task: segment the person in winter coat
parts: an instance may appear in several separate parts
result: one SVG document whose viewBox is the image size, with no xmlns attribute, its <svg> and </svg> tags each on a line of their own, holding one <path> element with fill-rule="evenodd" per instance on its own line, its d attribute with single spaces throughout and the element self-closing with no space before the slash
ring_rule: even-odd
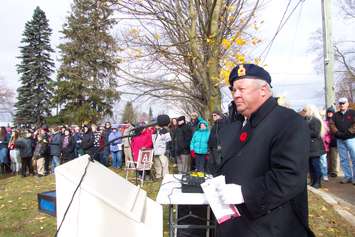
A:
<svg viewBox="0 0 355 237">
<path fill-rule="evenodd" d="M 43 134 L 41 134 L 41 133 L 37 135 L 37 141 L 33 156 L 33 158 L 36 162 L 37 172 L 37 176 L 40 177 L 44 176 L 45 174 L 45 157 L 48 153 L 48 149 L 49 149 L 48 145 L 48 141 Z"/>
<path fill-rule="evenodd" d="M 330 141 L 326 144 L 329 146 L 329 150 L 327 154 L 328 168 L 328 173 L 330 177 L 337 177 L 338 175 L 338 159 L 339 159 L 337 147 L 337 140 L 330 130 L 327 135 L 328 136 L 329 136 Z M 330 122 L 332 118 L 335 113 L 335 109 L 333 107 L 329 107 L 326 112 L 326 123 L 328 127 L 329 129 L 330 127 Z"/>
<path fill-rule="evenodd" d="M 255 64 L 238 64 L 231 72 L 229 78 L 236 113 L 233 117 L 233 121 L 224 125 L 219 132 L 222 150 L 222 162 L 220 166 L 220 172 L 225 178 L 225 184 L 216 186 L 216 191 L 222 203 L 238 210 L 240 215 L 223 221 L 217 225 L 217 236 L 230 237 L 240 236 L 245 237 L 307 237 L 314 236 L 308 225 L 307 178 L 309 147 L 309 130 L 304 119 L 292 110 L 278 105 L 272 95 L 271 82 L 271 76 L 266 70 Z"/>
<path fill-rule="evenodd" d="M 118 125 L 113 125 L 112 128 L 111 133 L 110 133 L 108 138 L 108 142 L 111 142 L 110 146 L 110 150 L 112 158 L 112 167 L 115 168 L 121 168 L 122 164 L 122 141 L 123 140 L 119 139 L 122 135 L 118 128 Z"/>
<path fill-rule="evenodd" d="M 62 134 L 60 128 L 61 127 L 56 127 L 53 129 L 53 133 L 50 144 L 50 154 L 52 157 L 52 161 L 51 172 L 54 173 L 55 166 L 56 167 L 60 165 L 61 150 L 61 146 Z"/>
<path fill-rule="evenodd" d="M 84 153 L 84 154 L 89 154 L 92 159 L 94 155 L 94 142 L 95 140 L 94 135 L 91 130 L 91 127 L 88 125 L 84 125 L 83 128 L 83 132 L 81 144 L 81 148 L 83 149 Z"/>
<path fill-rule="evenodd" d="M 131 141 L 131 145 L 133 156 L 134 161 L 137 162 L 138 160 L 139 151 L 142 149 L 149 149 L 153 148 L 152 135 L 154 132 L 154 128 L 148 128 L 150 127 L 143 129 L 143 131 L 141 131 L 139 135 L 133 137 Z M 145 172 L 146 174 L 145 179 L 149 180 L 150 178 L 151 180 L 150 174 L 150 170 L 149 170 Z M 142 175 L 142 171 L 139 171 L 138 173 L 141 178 Z"/>
<path fill-rule="evenodd" d="M 12 172 L 18 175 L 20 173 L 21 167 L 21 161 L 19 151 L 15 144 L 17 139 L 19 138 L 19 132 L 16 130 L 12 130 L 12 132 L 10 140 L 8 145 L 8 149 L 11 151 L 9 152 L 11 163 L 11 168 Z"/>
<path fill-rule="evenodd" d="M 208 145 L 209 153 L 207 163 L 207 173 L 214 175 L 212 176 L 217 176 L 218 174 L 219 167 L 221 163 L 221 153 L 220 138 L 218 134 L 218 132 L 222 127 L 223 125 L 227 123 L 227 119 L 221 112 L 217 111 L 213 111 L 212 114 L 212 119 L 214 122 L 210 132 L 210 136 L 208 141 Z"/>
<path fill-rule="evenodd" d="M 135 162 L 137 162 L 140 148 L 141 149 L 146 149 L 153 148 L 152 135 L 154 131 L 154 129 L 150 128 L 145 128 L 138 136 L 134 136 L 131 141 L 131 145 L 133 154 L 133 158 Z"/>
<path fill-rule="evenodd" d="M 162 127 L 162 128 L 158 127 L 152 137 L 154 152 L 154 158 L 153 162 L 155 173 L 155 178 L 158 179 L 162 178 L 167 174 L 169 174 L 169 161 L 165 154 L 166 154 L 167 149 L 167 143 L 171 141 L 171 137 L 169 132 L 167 128 L 166 127 Z"/>
<path fill-rule="evenodd" d="M 201 120 L 198 125 L 198 126 L 193 135 L 190 145 L 191 156 L 196 159 L 196 170 L 200 172 L 205 172 L 205 163 L 206 157 L 208 153 L 208 141 L 210 134 L 207 121 Z"/>
<path fill-rule="evenodd" d="M 181 173 L 185 173 L 189 172 L 191 168 L 190 165 L 190 146 L 192 135 L 192 131 L 190 127 L 186 123 L 185 118 L 186 117 L 182 116 L 177 119 L 178 125 L 178 126 L 175 131 L 175 151 L 177 156 L 177 160 L 178 172 Z"/>
<path fill-rule="evenodd" d="M 122 140 L 124 148 L 124 156 L 126 161 L 130 161 L 125 163 L 127 167 L 127 163 L 132 164 L 131 161 L 133 161 L 133 158 L 131 146 L 131 138 L 127 137 L 125 138 L 122 139 Z M 127 136 L 130 135 L 131 130 L 135 127 L 131 124 L 133 123 L 129 123 L 129 125 L 124 131 L 123 136 Z"/>
<path fill-rule="evenodd" d="M 69 128 L 66 128 L 62 137 L 61 138 L 61 143 L 60 141 L 61 147 L 61 162 L 64 163 L 69 161 L 75 158 L 75 140 L 73 136 L 72 137 L 71 132 Z"/>
<path fill-rule="evenodd" d="M 84 152 L 81 146 L 82 140 L 82 133 L 80 127 L 76 126 L 74 129 L 73 138 L 74 136 L 75 146 L 75 157 L 78 157 L 84 154 Z"/>
<path fill-rule="evenodd" d="M 310 176 L 311 186 L 315 188 L 321 188 L 321 176 L 322 178 L 320 158 L 325 152 L 322 137 L 325 133 L 325 128 L 322 124 L 322 120 L 317 109 L 314 105 L 306 105 L 303 110 L 306 122 L 307 122 L 310 132 L 310 142 L 309 165 L 309 170 Z"/>
<path fill-rule="evenodd" d="M 108 144 L 109 143 L 108 139 L 111 132 L 112 130 L 110 121 L 105 123 L 105 128 L 102 134 L 104 143 L 104 147 L 101 158 L 102 158 L 101 163 L 106 166 L 108 166 L 108 160 L 110 153 L 110 148 Z"/>
<path fill-rule="evenodd" d="M 6 168 L 9 164 L 10 163 L 8 157 L 8 144 L 10 137 L 8 133 L 7 132 L 5 127 L 0 127 L 0 174 L 5 174 L 6 170 Z"/>
<path fill-rule="evenodd" d="M 34 173 L 31 161 L 32 161 L 33 151 L 33 145 L 32 134 L 29 130 L 24 133 L 24 137 L 20 137 L 20 138 L 16 140 L 15 145 L 19 150 L 21 159 L 21 172 L 23 177 L 27 177 L 27 168 L 30 174 L 34 175 Z"/>
<path fill-rule="evenodd" d="M 337 140 L 337 146 L 339 154 L 340 162 L 344 175 L 344 177 L 341 182 L 342 184 L 351 183 L 355 185 L 355 110 L 349 108 L 349 100 L 345 97 L 343 97 L 338 100 L 339 111 L 335 113 L 330 121 L 330 127 L 331 131 L 334 135 Z"/>
<path fill-rule="evenodd" d="M 91 127 L 94 137 L 94 143 L 93 154 L 95 155 L 94 160 L 101 162 L 100 155 L 100 139 L 102 135 L 102 133 L 99 129 L 95 124 L 92 124 Z"/>
<path fill-rule="evenodd" d="M 173 166 L 176 167 L 177 163 L 177 157 L 176 153 L 175 148 L 176 141 L 175 136 L 176 129 L 178 125 L 177 123 L 177 119 L 176 118 L 172 118 L 169 126 L 169 130 L 171 138 L 171 141 L 167 143 L 167 148 L 169 151 L 169 157 L 172 162 L 173 162 Z"/>
</svg>

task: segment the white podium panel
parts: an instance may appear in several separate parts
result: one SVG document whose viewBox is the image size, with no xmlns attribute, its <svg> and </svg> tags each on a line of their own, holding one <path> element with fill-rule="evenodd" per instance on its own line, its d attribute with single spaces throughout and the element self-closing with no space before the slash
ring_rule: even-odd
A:
<svg viewBox="0 0 355 237">
<path fill-rule="evenodd" d="M 77 236 L 94 237 L 102 236 L 109 237 L 125 236 L 129 237 L 142 236 L 151 236 L 158 237 L 163 236 L 163 217 L 162 206 L 147 197 L 145 191 L 134 185 L 99 163 L 95 161 L 89 164 L 86 175 L 76 195 L 59 232 L 58 236 L 63 237 Z M 55 168 L 56 182 L 57 216 L 57 226 L 59 227 L 70 201 L 73 193 L 78 184 L 87 164 L 89 156 L 85 155 Z"/>
</svg>

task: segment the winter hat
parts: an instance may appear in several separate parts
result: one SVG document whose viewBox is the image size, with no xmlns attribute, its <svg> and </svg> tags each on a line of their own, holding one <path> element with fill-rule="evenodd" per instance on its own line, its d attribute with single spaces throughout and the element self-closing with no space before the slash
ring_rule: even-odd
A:
<svg viewBox="0 0 355 237">
<path fill-rule="evenodd" d="M 348 99 L 346 97 L 343 97 L 339 98 L 338 102 L 339 104 L 342 103 L 348 103 Z"/>
<path fill-rule="evenodd" d="M 326 112 L 329 113 L 330 112 L 335 113 L 335 109 L 332 107 L 328 107 L 330 108 L 327 108 Z"/>
<path fill-rule="evenodd" d="M 177 118 L 177 122 L 181 121 L 185 121 L 185 116 L 181 116 Z"/>
</svg>

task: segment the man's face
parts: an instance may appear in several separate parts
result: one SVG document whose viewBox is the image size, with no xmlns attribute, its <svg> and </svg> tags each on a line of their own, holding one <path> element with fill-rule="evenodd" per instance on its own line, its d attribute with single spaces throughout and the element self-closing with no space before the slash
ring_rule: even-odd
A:
<svg viewBox="0 0 355 237">
<path fill-rule="evenodd" d="M 111 124 L 110 123 L 106 123 L 105 125 L 105 129 L 106 127 L 107 129 L 111 127 Z"/>
<path fill-rule="evenodd" d="M 339 107 L 340 111 L 346 111 L 348 109 L 349 105 L 349 103 L 347 102 L 345 103 L 339 103 Z"/>
<path fill-rule="evenodd" d="M 232 93 L 234 102 L 235 102 L 237 109 L 237 111 L 243 115 L 244 116 L 248 117 L 254 112 L 258 109 L 263 102 L 263 97 L 267 96 L 266 95 L 265 86 L 260 86 L 255 80 L 251 79 L 240 79 L 242 80 L 237 80 L 233 82 Z"/>
</svg>

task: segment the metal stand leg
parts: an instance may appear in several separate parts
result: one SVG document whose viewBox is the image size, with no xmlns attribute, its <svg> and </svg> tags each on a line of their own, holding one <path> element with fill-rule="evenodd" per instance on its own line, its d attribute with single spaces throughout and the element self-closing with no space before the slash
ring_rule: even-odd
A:
<svg viewBox="0 0 355 237">
<path fill-rule="evenodd" d="M 169 205 L 168 211 L 169 211 L 168 225 L 169 229 L 169 237 L 174 237 L 174 233 L 173 220 L 173 205 Z"/>
</svg>

